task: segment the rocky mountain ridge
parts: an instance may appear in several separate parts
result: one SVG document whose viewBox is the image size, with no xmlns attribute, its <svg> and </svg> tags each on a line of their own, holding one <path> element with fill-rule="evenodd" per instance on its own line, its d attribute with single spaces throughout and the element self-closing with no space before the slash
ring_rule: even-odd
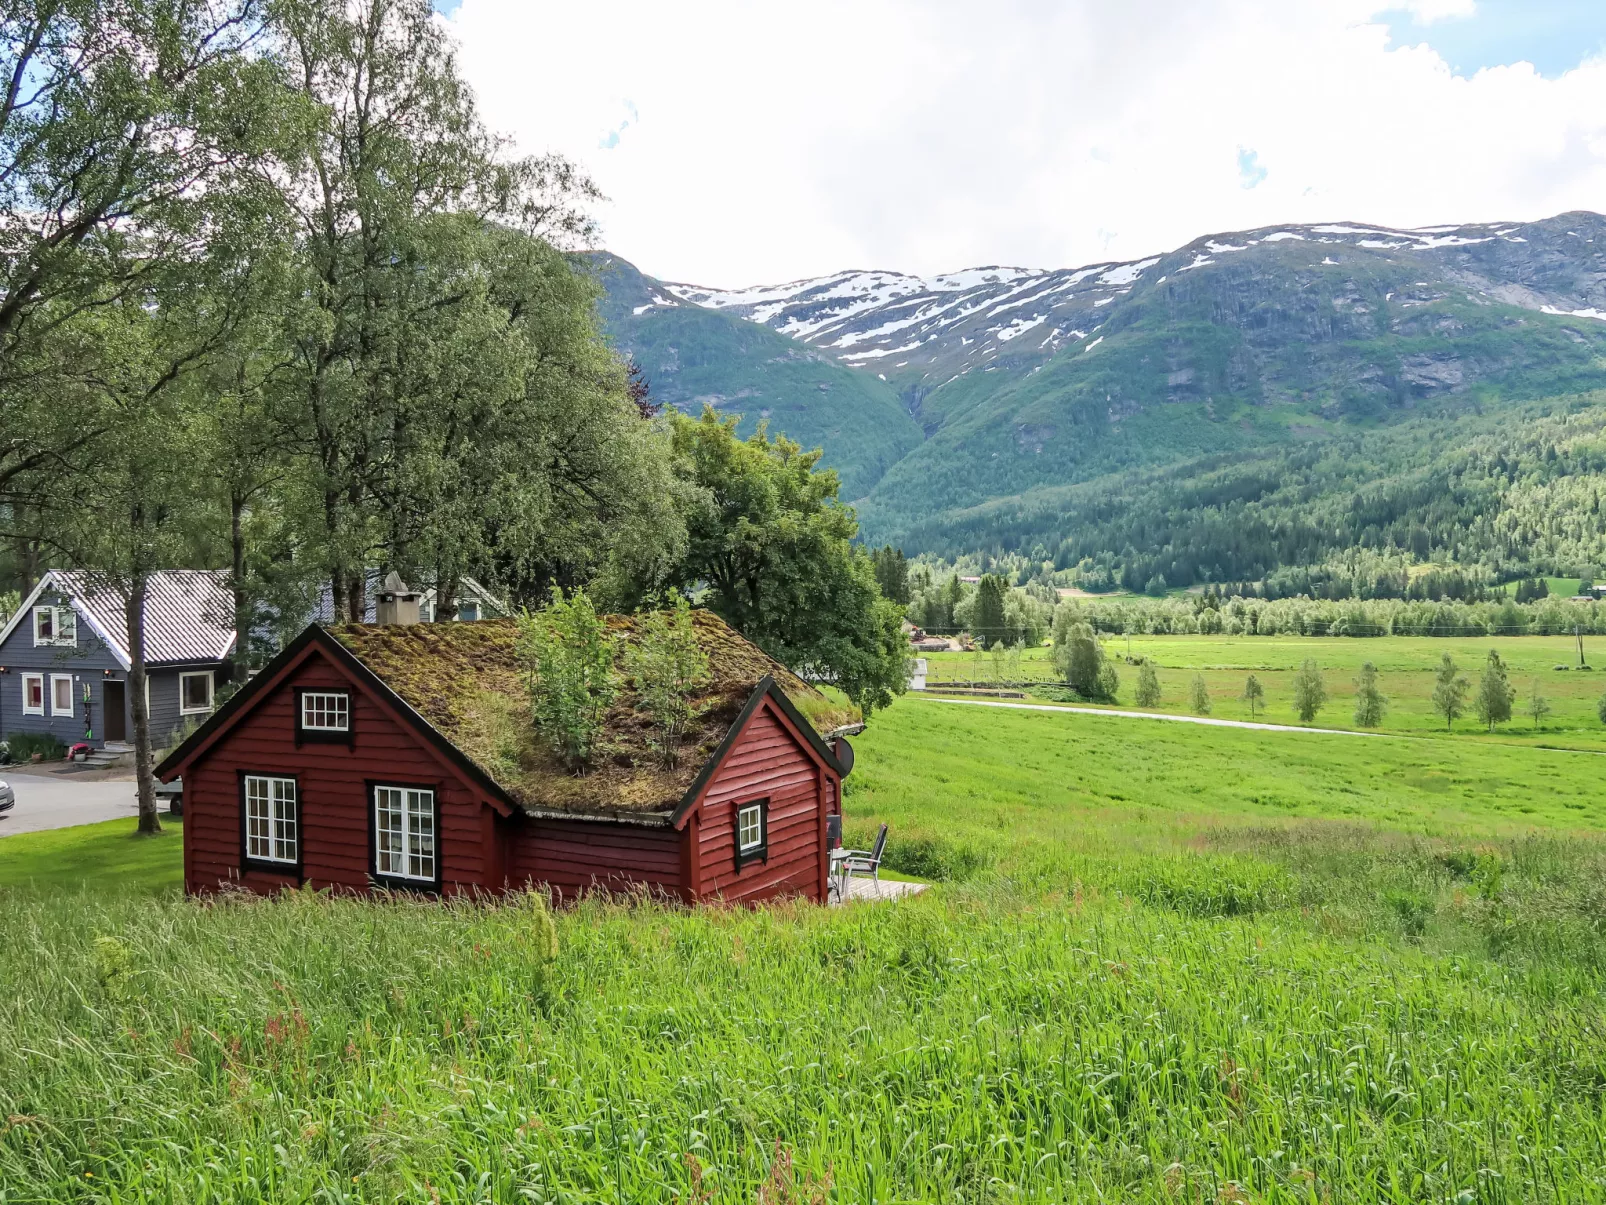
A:
<svg viewBox="0 0 1606 1205">
<path fill-rule="evenodd" d="M 644 348 L 643 366 L 654 382 L 679 376 L 695 360 L 704 385 L 687 398 L 767 421 L 807 443 L 818 430 L 828 463 L 846 464 L 844 496 L 856 500 L 867 538 L 899 542 L 909 551 L 960 551 L 986 539 L 992 513 L 1024 499 L 1039 513 L 1038 535 L 1052 530 L 1052 491 L 1144 470 L 1304 443 L 1413 416 L 1606 389 L 1606 217 L 1573 212 L 1542 221 L 1399 230 L 1359 223 L 1287 225 L 1203 237 L 1165 255 L 1058 270 L 990 266 L 926 279 L 892 272 L 849 272 L 776 286 L 726 290 L 640 278 L 626 305 L 611 296 L 609 326 L 623 348 Z M 754 395 L 753 364 L 735 362 L 697 332 L 731 326 L 767 336 L 766 359 L 806 356 L 812 381 L 777 407 Z M 672 327 L 679 332 L 673 345 L 646 335 Z M 844 381 L 858 381 L 866 393 L 850 399 Z"/>
</svg>

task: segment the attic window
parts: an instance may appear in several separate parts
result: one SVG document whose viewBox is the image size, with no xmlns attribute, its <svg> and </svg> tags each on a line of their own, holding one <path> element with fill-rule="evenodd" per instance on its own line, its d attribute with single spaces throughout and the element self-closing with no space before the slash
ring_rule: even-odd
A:
<svg viewBox="0 0 1606 1205">
<path fill-rule="evenodd" d="M 300 695 L 300 727 L 304 734 L 315 735 L 334 733 L 344 737 L 350 730 L 350 698 L 346 692 L 305 691 Z"/>
<path fill-rule="evenodd" d="M 767 823 L 768 799 L 763 799 L 739 806 L 736 815 L 737 863 L 739 867 L 751 861 L 767 859 Z"/>
<path fill-rule="evenodd" d="M 70 607 L 38 606 L 33 609 L 34 646 L 71 645 L 76 644 L 76 614 Z"/>
</svg>

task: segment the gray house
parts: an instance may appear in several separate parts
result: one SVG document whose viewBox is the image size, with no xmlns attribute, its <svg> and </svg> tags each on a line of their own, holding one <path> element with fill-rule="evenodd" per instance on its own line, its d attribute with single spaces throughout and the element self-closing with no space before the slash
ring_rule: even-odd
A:
<svg viewBox="0 0 1606 1205">
<path fill-rule="evenodd" d="M 127 683 L 130 661 L 127 649 L 125 608 L 120 597 L 96 586 L 84 573 L 57 570 L 48 572 L 0 631 L 0 740 L 21 733 L 53 735 L 67 746 L 83 741 L 96 748 L 119 747 L 133 738 Z M 167 570 L 152 575 L 145 622 L 148 699 L 153 743 L 160 749 L 187 721 L 204 719 L 213 709 L 216 692 L 228 679 L 236 639 L 232 624 L 232 602 L 225 573 L 199 570 Z"/>
</svg>

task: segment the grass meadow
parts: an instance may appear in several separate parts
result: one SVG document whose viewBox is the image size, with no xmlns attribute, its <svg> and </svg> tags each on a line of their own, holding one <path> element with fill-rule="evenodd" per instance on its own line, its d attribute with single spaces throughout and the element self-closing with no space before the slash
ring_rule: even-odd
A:
<svg viewBox="0 0 1606 1205">
<path fill-rule="evenodd" d="M 1241 700 L 1247 675 L 1254 673 L 1264 686 L 1267 699 L 1254 718 L 1279 723 L 1297 723 L 1292 708 L 1292 676 L 1306 658 L 1315 659 L 1324 674 L 1329 699 L 1314 726 L 1352 728 L 1356 679 L 1362 664 L 1369 661 L 1379 670 L 1380 688 L 1390 701 L 1379 731 L 1433 736 L 1447 733 L 1445 721 L 1429 704 L 1442 654 L 1449 652 L 1469 685 L 1467 713 L 1455 722 L 1451 735 L 1484 732 L 1470 709 L 1471 695 L 1491 649 L 1499 652 L 1517 693 L 1512 720 L 1496 729 L 1501 739 L 1527 744 L 1553 744 L 1606 751 L 1606 731 L 1596 707 L 1606 688 L 1606 639 L 1584 637 L 1587 671 L 1555 669 L 1558 665 L 1577 666 L 1577 645 L 1572 637 L 1388 638 L 1212 636 L 1105 636 L 1105 649 L 1116 659 L 1122 682 L 1116 705 L 1132 708 L 1138 668 L 1122 659 L 1153 659 L 1163 695 L 1157 711 L 1188 715 L 1189 685 L 1196 672 L 1204 677 L 1216 718 L 1249 720 L 1251 712 Z M 994 681 L 1001 673 L 990 653 L 927 655 L 931 686 Z M 1052 680 L 1054 673 L 1047 648 L 1024 651 L 1016 677 L 1025 682 Z M 1551 710 L 1536 725 L 1524 709 L 1536 683 Z"/>
<path fill-rule="evenodd" d="M 863 734 L 846 798 L 852 836 L 889 822 L 891 865 L 935 887 L 899 905 L 687 910 L 648 900 L 596 900 L 552 916 L 535 896 L 493 903 L 361 902 L 312 894 L 188 904 L 173 889 L 179 841 L 139 842 L 117 826 L 0 840 L 0 1202 L 901 1202 L 1581 1202 L 1606 1200 L 1606 857 L 1596 756 L 1488 739 L 1259 732 L 1070 713 L 1015 711 L 904 698 Z M 129 849 L 119 892 L 71 881 L 94 843 Z"/>
</svg>

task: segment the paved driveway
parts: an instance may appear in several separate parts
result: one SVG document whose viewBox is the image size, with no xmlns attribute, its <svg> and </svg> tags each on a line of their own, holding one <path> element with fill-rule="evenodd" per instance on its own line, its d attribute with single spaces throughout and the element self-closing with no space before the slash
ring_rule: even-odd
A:
<svg viewBox="0 0 1606 1205">
<path fill-rule="evenodd" d="M 73 826 L 137 815 L 135 784 L 132 779 L 82 782 L 71 778 L 28 773 L 14 773 L 0 768 L 0 778 L 10 783 L 16 795 L 16 805 L 11 811 L 0 814 L 0 838 L 12 834 Z"/>
</svg>

